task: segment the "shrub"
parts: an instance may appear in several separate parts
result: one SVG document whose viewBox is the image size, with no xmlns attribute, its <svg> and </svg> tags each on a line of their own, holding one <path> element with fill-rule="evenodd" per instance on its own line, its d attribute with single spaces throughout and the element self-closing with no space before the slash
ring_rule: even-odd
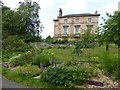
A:
<svg viewBox="0 0 120 90">
<path fill-rule="evenodd" d="M 50 67 L 41 75 L 41 79 L 52 83 L 53 84 L 59 85 L 63 85 L 67 87 L 74 87 L 75 84 L 79 84 L 81 85 L 85 83 L 92 75 L 92 72 L 88 71 L 88 68 L 75 66 L 71 66 L 73 67 L 55 67 L 57 68 Z"/>
<path fill-rule="evenodd" d="M 29 64 L 31 61 L 34 55 L 34 53 L 30 51 L 27 52 L 22 54 L 20 54 L 9 59 L 10 63 L 10 64 L 12 67 L 19 66 L 19 65 L 22 66 L 26 64 Z"/>
<path fill-rule="evenodd" d="M 24 63 L 24 61 L 22 59 L 22 55 L 20 54 L 18 55 L 17 55 L 9 59 L 10 65 L 11 67 L 20 66 L 18 65 L 23 65 Z"/>
<path fill-rule="evenodd" d="M 73 60 L 75 59 L 73 57 L 72 60 L 66 60 L 64 63 L 65 66 L 68 66 L 77 65 L 77 60 Z"/>
<path fill-rule="evenodd" d="M 29 65 L 23 66 L 19 68 L 18 69 L 17 71 L 20 75 L 33 77 L 39 75 L 42 71 L 38 66 L 27 64 Z"/>
<path fill-rule="evenodd" d="M 64 44 L 68 43 L 68 40 L 66 39 L 62 39 L 64 40 L 55 40 L 51 42 L 54 44 Z"/>
<path fill-rule="evenodd" d="M 66 46 L 60 46 L 56 48 L 60 49 L 65 49 L 69 47 Z"/>
<path fill-rule="evenodd" d="M 90 60 L 92 62 L 99 62 L 100 60 L 100 58 L 96 56 L 95 57 L 91 57 Z"/>
<path fill-rule="evenodd" d="M 42 53 L 37 55 L 33 58 L 32 63 L 34 65 L 38 65 L 40 68 L 40 64 L 42 64 L 44 66 L 49 66 L 50 65 L 49 56 L 49 55 Z"/>
<path fill-rule="evenodd" d="M 114 71 L 117 71 L 117 59 L 118 61 L 117 55 L 108 53 L 109 52 L 102 52 L 101 57 L 101 65 L 104 70 L 105 74 L 110 75 L 114 73 Z"/>
<path fill-rule="evenodd" d="M 27 46 L 25 42 L 16 35 L 17 36 L 10 36 L 12 35 L 8 36 L 7 38 L 3 39 L 3 44 L 2 42 L 3 46 L 3 50 L 4 49 L 12 51 L 24 51 L 26 47 Z"/>
</svg>

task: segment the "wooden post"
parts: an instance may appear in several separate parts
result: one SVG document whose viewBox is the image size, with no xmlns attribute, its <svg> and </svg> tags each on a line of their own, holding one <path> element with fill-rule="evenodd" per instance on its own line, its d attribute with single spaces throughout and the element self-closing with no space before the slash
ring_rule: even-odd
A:
<svg viewBox="0 0 120 90">
<path fill-rule="evenodd" d="M 56 59 L 54 59 L 54 64 L 56 68 Z"/>
<path fill-rule="evenodd" d="M 44 69 L 43 66 L 42 62 L 41 64 L 40 62 L 40 66 L 42 70 Z"/>
</svg>

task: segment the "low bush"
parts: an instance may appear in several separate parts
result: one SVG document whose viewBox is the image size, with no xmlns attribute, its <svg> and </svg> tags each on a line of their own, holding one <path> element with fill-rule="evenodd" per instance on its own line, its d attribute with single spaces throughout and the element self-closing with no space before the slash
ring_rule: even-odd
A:
<svg viewBox="0 0 120 90">
<path fill-rule="evenodd" d="M 22 59 L 22 55 L 20 54 L 18 55 L 17 55 L 9 59 L 10 65 L 12 67 L 18 66 L 21 65 L 21 67 L 24 63 L 24 61 Z"/>
<path fill-rule="evenodd" d="M 93 69 L 92 71 L 85 67 L 73 66 L 71 67 L 55 67 L 57 68 L 50 67 L 41 75 L 41 79 L 52 83 L 53 84 L 59 85 L 63 85 L 67 87 L 73 87 L 77 84 L 83 85 L 81 84 L 84 84 L 92 75 L 92 73 Z"/>
<path fill-rule="evenodd" d="M 101 65 L 104 70 L 105 74 L 109 75 L 108 76 L 116 72 L 117 72 L 117 64 L 118 56 L 115 54 L 111 54 L 108 52 L 102 52 L 100 58 Z"/>
<path fill-rule="evenodd" d="M 20 54 L 15 56 L 9 59 L 10 64 L 12 67 L 19 66 L 19 65 L 22 66 L 26 64 L 29 64 L 31 61 L 34 55 L 34 53 L 30 51 L 27 52 L 22 54 Z"/>
<path fill-rule="evenodd" d="M 49 66 L 50 65 L 49 56 L 49 55 L 42 53 L 41 54 L 35 55 L 34 59 L 33 57 L 32 64 L 34 65 L 38 65 L 40 68 L 41 63 L 45 68 L 45 66 Z"/>
<path fill-rule="evenodd" d="M 3 44 L 3 49 L 13 51 L 26 51 L 27 47 L 28 49 L 29 47 L 24 41 L 24 40 L 17 36 L 18 35 L 12 36 L 11 35 L 3 39 L 2 46 Z"/>
<path fill-rule="evenodd" d="M 91 57 L 90 60 L 90 62 L 100 62 L 100 58 L 97 56 L 93 57 Z"/>
<path fill-rule="evenodd" d="M 75 59 L 73 57 L 72 60 L 66 60 L 64 63 L 65 66 L 68 66 L 77 65 L 77 60 L 73 60 Z"/>
<path fill-rule="evenodd" d="M 60 46 L 56 48 L 60 49 L 67 49 L 69 47 L 65 46 Z"/>
<path fill-rule="evenodd" d="M 64 40 L 54 40 L 50 43 L 57 44 L 64 44 L 68 43 L 68 40 L 66 39 L 62 39 Z"/>
<path fill-rule="evenodd" d="M 28 76 L 33 77 L 39 75 L 41 75 L 39 74 L 43 71 L 37 66 L 28 64 L 29 65 L 23 66 L 17 69 L 17 73 L 24 76 Z"/>
</svg>

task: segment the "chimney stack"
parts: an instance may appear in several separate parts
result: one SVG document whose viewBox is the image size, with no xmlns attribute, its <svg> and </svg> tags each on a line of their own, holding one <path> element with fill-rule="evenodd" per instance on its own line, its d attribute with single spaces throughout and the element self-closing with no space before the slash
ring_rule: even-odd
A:
<svg viewBox="0 0 120 90">
<path fill-rule="evenodd" d="M 59 8 L 59 15 L 61 18 L 62 14 L 62 10 L 63 9 Z"/>
<path fill-rule="evenodd" d="M 95 11 L 95 14 L 98 14 L 98 11 Z"/>
</svg>

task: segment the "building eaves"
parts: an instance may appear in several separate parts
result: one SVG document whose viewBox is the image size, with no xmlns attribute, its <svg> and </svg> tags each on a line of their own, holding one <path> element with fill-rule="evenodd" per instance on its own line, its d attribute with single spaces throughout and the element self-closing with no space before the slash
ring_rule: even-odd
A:
<svg viewBox="0 0 120 90">
<path fill-rule="evenodd" d="M 100 14 L 92 14 L 88 13 L 85 13 L 81 14 L 70 14 L 62 16 L 58 16 L 58 18 L 71 17 L 81 17 L 94 16 L 100 16 Z"/>
<path fill-rule="evenodd" d="M 53 19 L 53 21 L 58 21 L 58 19 Z"/>
</svg>

